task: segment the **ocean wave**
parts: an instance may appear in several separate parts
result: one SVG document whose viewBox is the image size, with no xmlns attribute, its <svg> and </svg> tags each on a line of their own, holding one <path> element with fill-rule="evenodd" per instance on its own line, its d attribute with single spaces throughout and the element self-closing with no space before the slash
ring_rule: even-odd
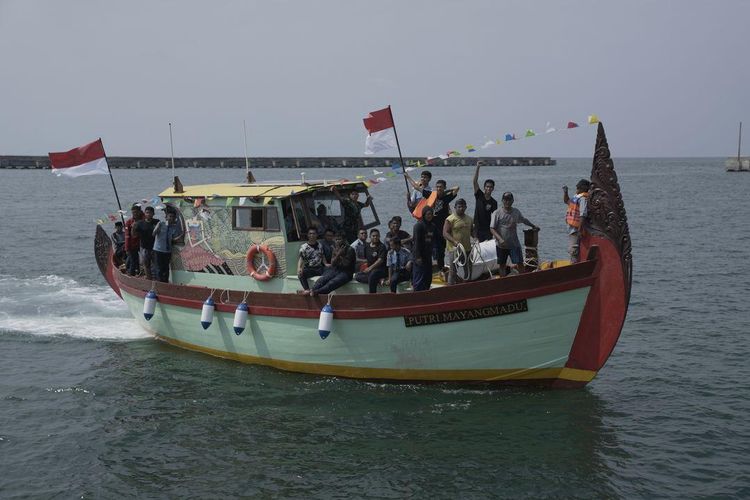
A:
<svg viewBox="0 0 750 500">
<path fill-rule="evenodd" d="M 104 340 L 122 340 L 126 341 L 147 338 L 151 335 L 141 329 L 129 313 L 125 304 L 110 288 L 97 285 L 84 285 L 72 279 L 56 275 L 46 275 L 30 278 L 21 278 L 0 274 L 0 331 L 46 336 L 63 335 L 78 338 Z"/>
</svg>

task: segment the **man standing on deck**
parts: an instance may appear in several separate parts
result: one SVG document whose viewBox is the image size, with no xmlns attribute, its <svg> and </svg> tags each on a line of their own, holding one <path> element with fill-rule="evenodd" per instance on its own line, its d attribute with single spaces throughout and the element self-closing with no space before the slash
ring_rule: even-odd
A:
<svg viewBox="0 0 750 500">
<path fill-rule="evenodd" d="M 471 255 L 471 240 L 472 218 L 465 214 L 467 206 L 466 202 L 463 198 L 456 201 L 455 206 L 455 213 L 450 215 L 446 220 L 443 227 L 443 236 L 447 243 L 449 266 L 449 272 L 447 281 L 449 285 L 455 284 L 456 274 L 456 269 L 454 261 L 458 254 L 458 244 L 462 245 L 467 256 Z"/>
<path fill-rule="evenodd" d="M 140 242 L 140 260 L 143 267 L 146 279 L 152 280 L 152 270 L 155 266 L 155 262 L 153 258 L 153 250 L 154 238 L 153 233 L 155 226 L 159 223 L 159 219 L 154 218 L 154 208 L 148 205 L 144 211 L 144 218 L 134 224 L 132 231 L 136 233 Z"/>
<path fill-rule="evenodd" d="M 414 291 L 429 290 L 432 280 L 432 259 L 433 241 L 435 233 L 435 227 L 433 223 L 434 213 L 432 207 L 426 207 L 422 213 L 422 218 L 415 224 L 413 232 L 413 256 L 412 279 L 412 287 Z"/>
<path fill-rule="evenodd" d="M 576 185 L 576 195 L 571 198 L 568 193 L 568 187 L 563 185 L 563 201 L 568 207 L 566 214 L 566 223 L 568 224 L 569 242 L 568 250 L 571 263 L 575 263 L 579 261 L 580 250 L 579 252 L 580 238 L 583 228 L 583 223 L 587 216 L 587 201 L 591 184 L 589 180 L 581 179 Z"/>
<path fill-rule="evenodd" d="M 499 266 L 499 275 L 504 277 L 506 273 L 505 266 L 509 256 L 514 267 L 519 268 L 523 263 L 523 259 L 521 246 L 517 233 L 517 224 L 522 223 L 538 231 L 539 227 L 535 225 L 523 216 L 519 210 L 512 207 L 514 200 L 513 193 L 507 192 L 502 195 L 502 207 L 497 210 L 493 213 L 491 225 L 491 231 L 496 242 L 497 257 Z"/>
<path fill-rule="evenodd" d="M 134 204 L 131 208 L 131 218 L 126 221 L 124 230 L 125 234 L 125 250 L 127 255 L 126 264 L 127 273 L 131 276 L 138 274 L 139 268 L 139 258 L 140 242 L 137 235 L 133 230 L 134 224 L 143 219 L 144 215 L 139 204 Z"/>
<path fill-rule="evenodd" d="M 372 198 L 368 193 L 365 203 L 358 202 L 359 193 L 356 189 L 352 189 L 345 197 L 340 195 L 336 187 L 332 185 L 331 190 L 340 201 L 343 211 L 343 221 L 342 228 L 346 236 L 347 242 L 351 244 L 357 239 L 357 232 L 360 226 L 360 217 L 362 208 L 370 206 Z"/>
<path fill-rule="evenodd" d="M 433 207 L 434 218 L 433 222 L 435 229 L 435 233 L 433 243 L 438 270 L 446 283 L 447 279 L 444 273 L 446 240 L 443 237 L 443 227 L 446 220 L 450 214 L 450 202 L 456 198 L 459 190 L 458 185 L 446 191 L 446 181 L 441 179 L 436 182 L 435 190 L 438 194 Z M 428 190 L 423 190 L 422 195 L 427 199 L 432 193 Z"/>
<path fill-rule="evenodd" d="M 474 194 L 475 198 L 474 224 L 476 237 L 481 242 L 492 239 L 490 228 L 492 214 L 497 210 L 498 206 L 497 200 L 492 197 L 492 193 L 495 187 L 495 181 L 491 179 L 484 180 L 483 190 L 480 190 L 478 182 L 480 168 L 484 163 L 481 161 L 477 161 L 476 168 L 473 179 Z"/>
<path fill-rule="evenodd" d="M 411 193 L 410 197 L 407 200 L 407 205 L 411 213 L 419 202 L 423 197 L 421 192 L 425 189 L 431 190 L 429 184 L 432 177 L 431 171 L 423 170 L 420 175 L 420 182 L 417 183 L 407 176 L 408 179 L 411 183 L 414 189 Z"/>
<path fill-rule="evenodd" d="M 154 240 L 153 249 L 156 257 L 158 272 L 158 280 L 162 282 L 168 282 L 169 280 L 171 255 L 173 244 L 179 240 L 183 233 L 179 223 L 177 221 L 177 215 L 174 208 L 168 207 L 166 211 L 166 221 L 162 221 L 157 224 L 154 230 Z"/>
</svg>

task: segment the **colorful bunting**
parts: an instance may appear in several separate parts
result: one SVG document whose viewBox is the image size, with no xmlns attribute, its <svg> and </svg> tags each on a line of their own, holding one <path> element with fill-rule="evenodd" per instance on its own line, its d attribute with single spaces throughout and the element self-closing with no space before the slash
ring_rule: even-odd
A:
<svg viewBox="0 0 750 500">
<path fill-rule="evenodd" d="M 467 152 L 474 152 L 476 151 L 475 147 L 471 144 L 467 144 L 466 147 Z"/>
<path fill-rule="evenodd" d="M 599 123 L 599 119 L 597 115 L 593 114 L 588 116 L 588 123 L 591 124 L 597 124 Z"/>
<path fill-rule="evenodd" d="M 448 157 L 456 157 L 461 156 L 461 154 L 460 152 L 455 150 L 451 150 L 446 153 Z"/>
<path fill-rule="evenodd" d="M 556 128 L 552 127 L 550 122 L 547 122 L 545 129 L 545 133 L 551 133 L 556 132 Z"/>
<path fill-rule="evenodd" d="M 516 140 L 515 134 L 505 134 L 504 140 L 507 142 L 507 141 L 511 141 Z"/>
<path fill-rule="evenodd" d="M 525 137 L 533 137 L 536 135 L 534 131 L 531 129 L 527 129 L 525 135 Z"/>
<path fill-rule="evenodd" d="M 570 129 L 579 127 L 579 125 L 577 123 L 570 121 L 567 124 L 567 129 Z"/>
</svg>

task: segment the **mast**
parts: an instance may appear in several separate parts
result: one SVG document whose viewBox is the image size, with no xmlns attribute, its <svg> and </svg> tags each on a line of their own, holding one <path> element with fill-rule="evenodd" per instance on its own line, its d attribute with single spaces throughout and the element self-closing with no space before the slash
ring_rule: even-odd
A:
<svg viewBox="0 0 750 500">
<path fill-rule="evenodd" d="M 742 123 L 740 120 L 739 127 L 738 148 L 737 158 L 738 164 L 738 169 L 742 170 L 741 169 L 741 148 L 742 128 Z"/>
</svg>

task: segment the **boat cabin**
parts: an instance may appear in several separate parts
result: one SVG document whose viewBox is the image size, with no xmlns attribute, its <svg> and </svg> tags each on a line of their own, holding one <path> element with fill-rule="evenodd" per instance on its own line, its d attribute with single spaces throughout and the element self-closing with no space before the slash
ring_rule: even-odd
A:
<svg viewBox="0 0 750 500">
<path fill-rule="evenodd" d="M 300 287 L 297 275 L 297 258 L 301 245 L 306 242 L 308 228 L 315 227 L 321 234 L 324 227 L 340 228 L 343 224 L 343 208 L 330 183 L 323 181 L 309 181 L 304 183 L 294 182 L 287 183 L 215 184 L 171 187 L 158 195 L 162 201 L 176 209 L 185 234 L 183 245 L 176 245 L 172 259 L 172 282 L 214 288 L 254 291 L 295 293 Z M 364 182 L 336 182 L 335 187 L 341 197 L 347 197 L 352 190 L 359 192 L 361 202 L 369 193 Z M 368 229 L 379 225 L 379 219 L 373 203 L 361 211 L 361 226 Z M 272 278 L 264 281 L 251 276 L 252 268 L 259 270 L 270 264 L 269 251 L 276 263 Z M 352 282 L 341 289 L 342 293 L 367 293 L 367 286 Z"/>
</svg>

